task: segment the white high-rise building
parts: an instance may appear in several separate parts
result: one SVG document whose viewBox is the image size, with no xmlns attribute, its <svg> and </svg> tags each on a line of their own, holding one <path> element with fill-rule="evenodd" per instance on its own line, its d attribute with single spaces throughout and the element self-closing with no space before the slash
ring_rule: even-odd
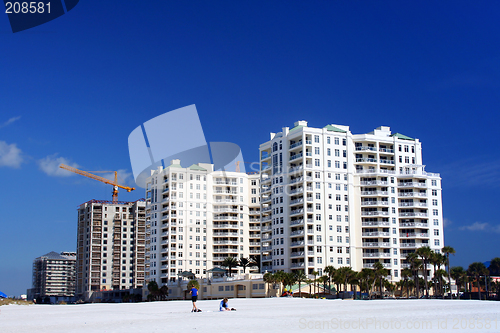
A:
<svg viewBox="0 0 500 333">
<path fill-rule="evenodd" d="M 140 288 L 144 285 L 145 253 L 145 204 L 144 200 L 114 203 L 110 201 L 91 200 L 80 205 L 78 212 L 76 279 L 76 295 L 88 299 L 94 291 L 121 289 Z"/>
<path fill-rule="evenodd" d="M 147 241 L 146 266 L 147 266 L 146 277 L 148 281 L 156 281 L 160 286 L 177 280 L 180 274 L 187 271 L 199 277 L 205 276 L 209 269 L 221 266 L 224 259 L 228 257 L 241 258 L 251 258 L 260 255 L 260 228 L 259 175 L 239 172 L 213 171 L 213 165 L 204 163 L 194 164 L 188 167 L 181 167 L 181 160 L 173 160 L 167 168 L 160 167 L 152 172 L 146 183 Z"/>
<path fill-rule="evenodd" d="M 349 266 L 358 271 L 378 261 L 389 270 L 392 279 L 399 280 L 401 270 L 407 266 L 405 259 L 407 254 L 422 246 L 429 246 L 438 253 L 443 246 L 443 227 L 441 189 L 441 179 L 439 174 L 425 172 L 422 160 L 421 143 L 417 140 L 398 133 L 392 134 L 389 127 L 382 126 L 370 133 L 353 135 L 348 126 L 328 125 L 323 128 L 308 127 L 306 121 L 298 121 L 292 129 L 285 127 L 278 133 L 271 133 L 270 141 L 260 144 L 261 183 L 261 195 L 262 269 L 270 271 L 283 271 L 304 270 L 307 275 L 315 271 L 321 274 L 325 266 Z"/>
</svg>

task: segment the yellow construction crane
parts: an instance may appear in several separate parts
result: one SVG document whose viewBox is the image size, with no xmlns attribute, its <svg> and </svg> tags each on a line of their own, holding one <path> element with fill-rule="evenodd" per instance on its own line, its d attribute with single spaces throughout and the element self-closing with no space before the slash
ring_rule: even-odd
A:
<svg viewBox="0 0 500 333">
<path fill-rule="evenodd" d="M 117 181 L 117 171 L 101 171 L 104 172 L 114 172 L 115 177 L 114 178 L 114 182 L 106 178 L 95 175 L 89 172 L 83 171 L 73 167 L 63 164 L 62 163 L 59 167 L 65 170 L 96 180 L 100 181 L 107 184 L 113 185 L 112 199 L 113 203 L 118 203 L 118 188 L 126 189 L 128 193 L 136 189 L 135 188 L 119 185 Z"/>
</svg>

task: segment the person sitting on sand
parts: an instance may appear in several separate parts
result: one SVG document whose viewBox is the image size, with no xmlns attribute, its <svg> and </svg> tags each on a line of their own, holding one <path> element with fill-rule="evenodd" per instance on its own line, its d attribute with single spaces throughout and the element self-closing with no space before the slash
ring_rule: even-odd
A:
<svg viewBox="0 0 500 333">
<path fill-rule="evenodd" d="M 228 306 L 228 298 L 224 298 L 220 303 L 220 309 L 218 310 L 223 311 L 236 311 L 236 309 L 232 308 L 230 309 Z"/>
</svg>

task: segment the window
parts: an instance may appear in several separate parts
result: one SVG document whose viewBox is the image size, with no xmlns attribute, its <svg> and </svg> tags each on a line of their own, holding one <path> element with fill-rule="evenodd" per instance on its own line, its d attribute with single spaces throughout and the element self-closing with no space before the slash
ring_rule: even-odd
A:
<svg viewBox="0 0 500 333">
<path fill-rule="evenodd" d="M 342 231 L 342 227 L 341 226 L 337 226 L 337 232 L 341 232 Z"/>
<path fill-rule="evenodd" d="M 320 142 L 319 139 L 319 135 L 315 135 L 314 137 L 314 141 L 315 143 L 319 143 Z"/>
<path fill-rule="evenodd" d="M 327 144 L 328 144 L 332 143 L 330 141 L 330 137 L 327 137 Z"/>
<path fill-rule="evenodd" d="M 437 209 L 433 209 L 433 216 L 438 216 L 439 214 L 438 210 Z"/>
<path fill-rule="evenodd" d="M 341 211 L 341 205 L 336 205 L 336 211 Z"/>
<path fill-rule="evenodd" d="M 342 140 L 342 145 L 345 146 L 346 146 L 346 140 L 344 137 Z"/>
<path fill-rule="evenodd" d="M 335 155 L 336 157 L 340 157 L 340 153 L 339 149 L 335 149 Z"/>
<path fill-rule="evenodd" d="M 339 138 L 337 137 L 334 138 L 334 143 L 335 145 L 339 145 Z"/>
<path fill-rule="evenodd" d="M 318 167 L 320 166 L 320 160 L 319 159 L 315 159 L 315 166 Z"/>
<path fill-rule="evenodd" d="M 320 148 L 319 147 L 315 147 L 315 154 L 318 155 L 320 154 Z"/>
<path fill-rule="evenodd" d="M 321 235 L 317 235 L 317 242 L 321 242 L 322 240 Z"/>
<path fill-rule="evenodd" d="M 437 190 L 432 190 L 432 196 L 437 196 Z"/>
<path fill-rule="evenodd" d="M 330 168 L 331 168 L 331 164 L 332 166 L 331 161 L 332 160 L 328 160 L 327 162 L 327 166 Z"/>
<path fill-rule="evenodd" d="M 439 220 L 438 219 L 434 219 L 433 221 L 433 225 L 438 226 L 439 224 Z"/>
<path fill-rule="evenodd" d="M 331 156 L 331 149 L 329 148 L 327 148 L 327 156 Z"/>
<path fill-rule="evenodd" d="M 338 264 L 341 265 L 343 264 L 343 259 L 339 257 L 338 260 Z"/>
<path fill-rule="evenodd" d="M 431 183 L 432 186 L 437 186 L 437 181 L 436 180 L 432 180 Z"/>
<path fill-rule="evenodd" d="M 337 241 L 338 243 L 342 243 L 342 236 L 337 236 Z"/>
<path fill-rule="evenodd" d="M 432 205 L 435 206 L 439 205 L 438 204 L 438 200 L 437 199 L 433 199 L 432 201 Z"/>
<path fill-rule="evenodd" d="M 342 251 L 342 247 L 337 247 L 337 253 L 340 253 L 341 255 Z"/>
<path fill-rule="evenodd" d="M 322 264 L 322 258 L 321 257 L 317 257 L 317 262 L 318 264 Z"/>
<path fill-rule="evenodd" d="M 439 229 L 434 229 L 434 236 L 439 236 Z"/>
<path fill-rule="evenodd" d="M 321 225 L 316 225 L 316 231 L 321 231 Z"/>
<path fill-rule="evenodd" d="M 440 244 L 439 239 L 435 239 L 434 241 L 434 245 L 437 246 L 441 245 Z"/>
<path fill-rule="evenodd" d="M 340 168 L 340 161 L 335 161 L 335 168 Z"/>
</svg>

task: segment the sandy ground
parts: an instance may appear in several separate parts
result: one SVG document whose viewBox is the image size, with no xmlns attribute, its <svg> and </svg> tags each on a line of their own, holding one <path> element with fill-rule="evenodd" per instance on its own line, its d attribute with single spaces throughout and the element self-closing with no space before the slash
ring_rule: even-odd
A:
<svg viewBox="0 0 500 333">
<path fill-rule="evenodd" d="M 83 332 L 177 332 L 302 332 L 306 331 L 325 332 L 400 332 L 404 331 L 425 332 L 500 332 L 500 302 L 456 300 L 377 300 L 369 301 L 275 298 L 271 299 L 235 299 L 229 301 L 229 306 L 238 309 L 232 312 L 218 312 L 219 301 L 198 301 L 196 305 L 204 311 L 200 313 L 191 313 L 191 303 L 187 301 L 179 301 L 127 304 L 44 305 L 8 305 L 0 307 L 0 332 L 48 332 L 52 333 Z"/>
</svg>

